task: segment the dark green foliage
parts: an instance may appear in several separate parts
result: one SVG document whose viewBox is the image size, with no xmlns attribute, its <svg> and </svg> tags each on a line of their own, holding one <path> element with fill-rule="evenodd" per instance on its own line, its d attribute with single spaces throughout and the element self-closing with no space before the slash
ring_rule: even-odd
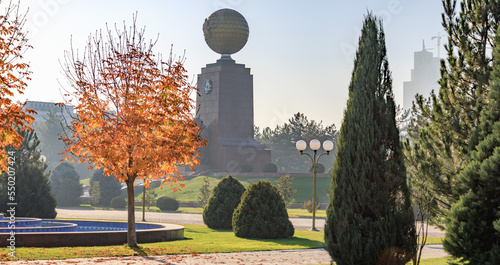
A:
<svg viewBox="0 0 500 265">
<path fill-rule="evenodd" d="M 242 164 L 241 166 L 240 164 L 239 170 L 240 168 L 240 172 L 252 172 L 253 170 L 253 169 L 252 165 L 248 164 Z"/>
<path fill-rule="evenodd" d="M 211 193 L 209 188 L 210 184 L 209 179 L 211 179 L 207 176 L 206 175 L 203 179 L 202 188 L 201 186 L 200 191 L 197 202 L 198 202 L 199 206 L 201 206 L 203 209 L 208 203 L 208 201 Z"/>
<path fill-rule="evenodd" d="M 317 164 L 316 173 L 324 173 L 325 171 L 325 166 L 323 164 L 319 163 Z M 310 167 L 308 172 L 311 173 L 313 172 L 313 167 Z"/>
<path fill-rule="evenodd" d="M 122 209 L 126 207 L 127 203 L 124 198 L 118 197 L 116 197 L 112 199 L 110 203 L 110 206 L 115 209 Z"/>
<path fill-rule="evenodd" d="M 16 130 L 24 138 L 19 149 L 11 146 L 6 147 L 5 151 L 9 154 L 13 154 L 14 160 L 10 160 L 9 168 L 13 168 L 10 178 L 8 172 L 3 172 L 0 176 L 0 211 L 6 214 L 9 207 L 7 202 L 16 202 L 17 204 L 15 213 L 17 217 L 55 218 L 57 214 L 55 210 L 56 202 L 52 195 L 47 174 L 44 174 L 47 164 L 40 162 L 40 152 L 38 149 L 39 141 L 35 132 Z M 9 190 L 15 192 L 15 201 L 10 201 L 8 196 L 9 186 L 9 181 L 15 182 L 15 190 Z"/>
<path fill-rule="evenodd" d="M 109 176 L 105 176 L 102 169 L 96 169 L 93 173 L 91 178 L 89 182 L 90 186 L 89 192 L 92 197 L 94 193 L 93 186 L 94 182 L 99 182 L 100 191 L 99 192 L 99 196 L 100 198 L 98 204 L 102 206 L 109 206 L 112 198 L 117 197 L 121 195 L 121 184 L 119 180 L 115 179 L 115 175 Z"/>
<path fill-rule="evenodd" d="M 50 182 L 52 193 L 56 200 L 58 206 L 78 206 L 80 203 L 80 197 L 83 193 L 82 184 L 80 184 L 80 179 L 79 175 L 75 170 L 73 165 L 66 162 L 62 162 L 55 167 L 50 176 Z"/>
<path fill-rule="evenodd" d="M 441 62 L 441 72 L 440 87 L 438 95 L 431 95 L 429 100 L 419 94 L 414 110 L 416 115 L 413 119 L 417 129 L 415 134 L 417 138 L 407 143 L 407 154 L 412 177 L 418 181 L 413 181 L 413 188 L 420 190 L 427 190 L 434 195 L 430 215 L 440 217 L 446 216 L 452 204 L 457 201 L 464 192 L 460 188 L 458 177 L 465 166 L 469 151 L 469 146 L 475 146 L 473 138 L 470 138 L 480 121 L 480 114 L 485 105 L 490 85 L 492 66 L 491 49 L 495 32 L 500 20 L 500 5 L 498 0 L 466 0 L 460 1 L 457 7 L 457 1 L 446 0 L 442 2 L 444 7 L 443 20 L 443 25 L 449 36 L 446 48 L 448 52 L 447 58 Z"/>
<path fill-rule="evenodd" d="M 233 212 L 240 202 L 241 197 L 245 190 L 244 186 L 235 178 L 230 175 L 229 176 L 222 178 L 214 188 L 207 205 L 204 209 L 203 214 L 203 218 L 204 222 L 208 227 L 216 229 L 220 228 L 227 229 L 232 229 L 232 224 Z"/>
<path fill-rule="evenodd" d="M 277 171 L 278 169 L 276 165 L 272 163 L 268 163 L 263 166 L 263 172 L 272 173 L 278 172 Z"/>
<path fill-rule="evenodd" d="M 337 157 L 334 165 L 332 181 L 332 191 L 328 208 L 325 229 L 325 248 L 337 265 L 353 265 L 394 264 L 403 265 L 411 259 L 416 250 L 416 237 L 413 211 L 411 206 L 410 193 L 407 183 L 403 154 L 395 119 L 395 107 L 392 91 L 392 83 L 386 53 L 385 38 L 380 21 L 370 14 L 365 18 L 357 52 L 351 82 L 349 86 L 349 98 L 341 129 Z"/>
<path fill-rule="evenodd" d="M 494 55 L 494 65 L 491 82 L 491 90 L 488 97 L 488 103 L 481 113 L 480 125 L 472 137 L 477 145 L 471 146 L 469 162 L 458 178 L 460 182 L 460 189 L 465 192 L 452 207 L 446 219 L 446 235 L 443 245 L 452 256 L 460 259 L 460 264 L 482 264 L 487 265 L 500 264 L 500 144 L 500 26 L 496 35 Z"/>
<path fill-rule="evenodd" d="M 91 194 L 90 203 L 93 206 L 98 206 L 102 204 L 100 204 L 101 198 L 101 193 L 100 186 L 98 181 L 95 181 L 92 186 L 92 192 L 89 194 Z"/>
<path fill-rule="evenodd" d="M 165 196 L 164 197 L 160 197 L 157 201 L 157 207 L 162 211 L 174 211 L 178 210 L 179 206 L 179 202 L 176 199 Z"/>
<path fill-rule="evenodd" d="M 273 129 L 267 127 L 260 130 L 257 126 L 255 129 L 255 139 L 272 150 L 272 162 L 277 165 L 281 172 L 298 172 L 302 173 L 307 172 L 311 165 L 310 161 L 300 156 L 295 146 L 297 140 L 304 140 L 308 142 L 313 139 L 317 139 L 322 142 L 326 140 L 335 141 L 338 136 L 336 128 L 334 124 L 326 126 L 313 120 L 309 120 L 303 113 L 297 113 L 285 123 L 277 126 Z M 327 167 L 331 167 L 333 160 L 329 159 L 325 160 Z M 331 153 L 336 154 L 336 148 Z"/>
<path fill-rule="evenodd" d="M 291 205 L 294 201 L 294 197 L 296 192 L 292 185 L 293 179 L 289 174 L 285 174 L 287 175 L 282 176 L 276 181 L 276 185 L 281 196 L 287 207 Z"/>
<path fill-rule="evenodd" d="M 294 233 L 294 227 L 289 219 L 285 204 L 276 186 L 274 186 L 268 181 L 260 181 L 250 185 L 241 198 L 241 202 L 235 210 L 232 218 L 233 230 L 236 236 L 246 238 L 261 238 L 265 239 L 280 238 L 285 238 L 292 237 Z"/>
</svg>

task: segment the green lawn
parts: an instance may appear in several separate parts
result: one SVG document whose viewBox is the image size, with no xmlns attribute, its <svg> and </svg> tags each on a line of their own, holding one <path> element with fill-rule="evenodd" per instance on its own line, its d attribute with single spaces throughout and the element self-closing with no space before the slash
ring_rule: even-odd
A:
<svg viewBox="0 0 500 265">
<path fill-rule="evenodd" d="M 179 201 L 196 201 L 198 197 L 203 181 L 204 176 L 199 176 L 192 179 L 179 181 L 186 186 L 179 191 L 174 192 L 168 185 L 164 185 L 163 189 L 157 189 L 156 192 L 158 197 L 167 196 L 175 198 Z M 313 184 L 312 177 L 295 177 L 292 185 L 297 192 L 294 198 L 296 202 L 302 202 L 310 200 L 312 199 Z M 327 192 L 327 188 L 329 189 L 331 182 L 330 178 L 317 178 L 317 196 L 320 201 L 325 203 L 328 202 Z M 256 182 L 259 180 L 269 180 L 274 184 L 278 177 L 236 177 L 244 186 L 246 188 L 252 183 Z M 210 189 L 212 189 L 219 181 L 223 177 L 210 177 Z M 136 196 L 136 200 L 142 200 L 142 189 L 138 189 Z M 179 188 L 178 184 L 172 183 L 173 187 Z"/>
<path fill-rule="evenodd" d="M 273 250 L 298 249 L 319 248 L 323 246 L 323 233 L 304 230 L 296 230 L 294 237 L 287 239 L 261 240 L 262 239 L 245 239 L 236 237 L 231 230 L 214 230 L 202 225 L 184 225 L 186 229 L 185 232 L 185 240 L 155 243 L 141 244 L 139 249 L 131 249 L 125 245 L 101 247 L 72 247 L 50 248 L 16 248 L 16 255 L 19 260 L 65 259 L 74 258 L 103 257 L 114 257 L 140 255 L 155 255 L 178 254 L 201 253 L 254 251 Z M 10 260 L 8 253 L 9 249 L 5 248 L 0 250 L 0 261 Z"/>
</svg>

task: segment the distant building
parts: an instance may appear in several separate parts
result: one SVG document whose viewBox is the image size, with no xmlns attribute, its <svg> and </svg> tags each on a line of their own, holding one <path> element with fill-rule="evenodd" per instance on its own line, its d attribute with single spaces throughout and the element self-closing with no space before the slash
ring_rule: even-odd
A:
<svg viewBox="0 0 500 265">
<path fill-rule="evenodd" d="M 411 81 L 404 82 L 403 87 L 404 98 L 403 105 L 404 109 L 412 109 L 412 103 L 415 99 L 416 94 L 420 94 L 425 97 L 429 97 L 433 89 L 437 93 L 439 86 L 438 82 L 440 78 L 440 57 L 433 57 L 433 53 L 426 50 L 424 42 L 423 44 L 423 50 L 414 53 L 414 69 L 411 70 Z"/>
<path fill-rule="evenodd" d="M 35 124 L 44 121 L 48 114 L 49 110 L 50 110 L 58 114 L 63 116 L 67 121 L 72 120 L 71 115 L 73 115 L 74 110 L 74 106 L 69 106 L 67 105 L 63 107 L 58 106 L 53 102 L 31 101 L 27 101 L 25 107 L 25 108 L 34 110 L 38 113 L 32 115 L 35 119 Z"/>
</svg>

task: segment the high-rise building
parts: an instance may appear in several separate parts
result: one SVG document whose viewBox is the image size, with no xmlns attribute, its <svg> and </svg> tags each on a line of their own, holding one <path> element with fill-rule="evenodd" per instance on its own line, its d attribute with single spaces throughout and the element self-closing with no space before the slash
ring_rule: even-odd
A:
<svg viewBox="0 0 500 265">
<path fill-rule="evenodd" d="M 433 90 L 437 93 L 439 86 L 438 82 L 440 78 L 440 57 L 434 57 L 432 52 L 429 52 L 425 47 L 424 42 L 422 50 L 414 53 L 414 67 L 411 71 L 411 81 L 404 82 L 403 87 L 404 98 L 403 105 L 404 109 L 412 109 L 412 102 L 415 101 L 415 96 L 418 94 L 428 98 Z"/>
</svg>

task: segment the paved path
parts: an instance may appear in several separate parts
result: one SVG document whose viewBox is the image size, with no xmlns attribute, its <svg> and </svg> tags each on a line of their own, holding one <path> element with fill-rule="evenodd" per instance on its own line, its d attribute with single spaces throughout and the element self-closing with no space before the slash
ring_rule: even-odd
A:
<svg viewBox="0 0 500 265">
<path fill-rule="evenodd" d="M 226 253 L 205 254 L 175 255 L 144 257 L 101 258 L 83 259 L 76 259 L 57 261 L 28 261 L 10 262 L 9 264 L 100 264 L 106 265 L 119 264 L 155 264 L 188 265 L 237 264 L 253 265 L 274 264 L 279 265 L 302 264 L 330 264 L 330 257 L 326 251 L 322 249 L 310 249 L 305 250 L 264 251 L 260 252 Z M 127 216 L 126 211 L 88 210 L 79 210 L 57 209 L 58 217 L 67 218 L 81 218 L 125 220 Z M 203 224 L 201 214 L 163 213 L 155 213 L 151 212 L 146 214 L 146 220 L 153 222 L 164 222 L 182 224 Z M 424 248 L 422 259 L 431 258 L 447 257 L 447 253 L 443 249 L 441 245 L 429 245 Z M 311 219 L 307 218 L 290 218 L 296 229 L 309 229 L 311 224 Z M 444 236 L 443 232 L 431 227 L 429 235 L 436 236 Z M 317 229 L 323 229 L 324 225 L 324 219 L 317 219 L 316 223 Z M 136 215 L 138 222 L 142 217 L 142 213 L 136 211 Z"/>
</svg>

